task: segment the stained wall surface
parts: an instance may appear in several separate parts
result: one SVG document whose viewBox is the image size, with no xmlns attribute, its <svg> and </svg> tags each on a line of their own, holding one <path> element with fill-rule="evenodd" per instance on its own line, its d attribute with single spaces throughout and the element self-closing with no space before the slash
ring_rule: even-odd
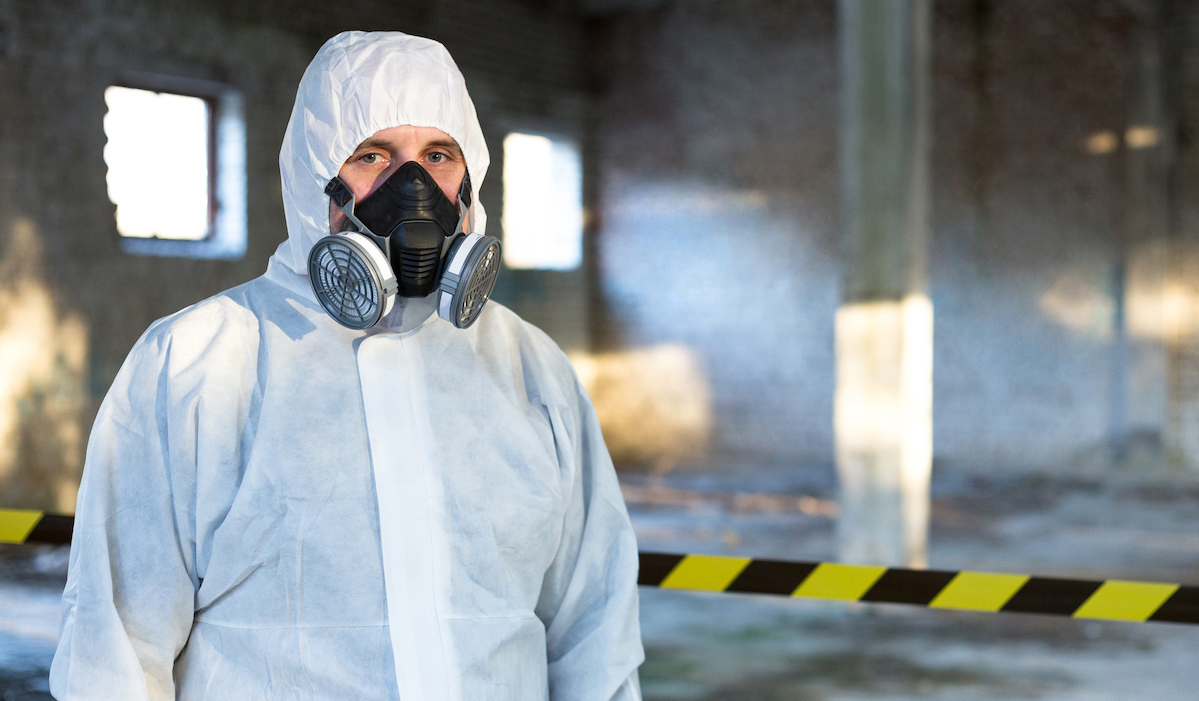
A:
<svg viewBox="0 0 1199 701">
<path fill-rule="evenodd" d="M 792 461 L 832 462 L 833 317 L 840 298 L 837 169 L 838 83 L 835 2 L 646 3 L 596 15 L 592 59 L 598 82 L 598 254 L 603 312 L 597 319 L 597 339 L 613 347 L 679 343 L 693 351 L 712 384 L 714 452 Z M 943 1 L 936 4 L 934 39 L 933 237 L 928 254 L 929 290 L 935 306 L 934 432 L 936 461 L 956 464 L 1052 467 L 1107 460 L 1114 429 L 1158 456 L 1166 410 L 1166 373 L 1161 337 L 1128 336 L 1142 307 L 1124 310 L 1124 263 L 1152 252 L 1153 241 L 1126 242 L 1125 209 L 1128 147 L 1119 143 L 1131 120 L 1134 17 L 1122 2 Z M 1104 152 L 1089 139 L 1109 131 L 1116 145 Z"/>
<path fill-rule="evenodd" d="M 826 3 L 683 3 L 599 20 L 596 37 L 600 82 L 598 148 L 600 200 L 597 245 L 605 313 L 600 339 L 611 347 L 681 343 L 696 353 L 711 381 L 714 417 L 713 451 L 787 457 L 831 457 L 833 381 L 832 323 L 837 301 L 837 92 L 835 6 Z"/>
</svg>

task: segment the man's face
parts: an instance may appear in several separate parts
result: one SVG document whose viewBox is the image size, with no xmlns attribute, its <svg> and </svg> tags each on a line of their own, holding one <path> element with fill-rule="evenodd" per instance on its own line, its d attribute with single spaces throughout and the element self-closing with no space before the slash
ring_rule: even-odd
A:
<svg viewBox="0 0 1199 701">
<path fill-rule="evenodd" d="M 457 195 L 466 171 L 465 159 L 459 146 L 451 137 L 438 129 L 430 127 L 399 126 L 382 130 L 363 141 L 341 167 L 339 175 L 360 202 L 370 195 L 404 163 L 415 161 L 428 171 L 451 202 L 457 206 Z M 330 229 L 333 234 L 341 230 L 346 216 L 330 201 Z"/>
</svg>

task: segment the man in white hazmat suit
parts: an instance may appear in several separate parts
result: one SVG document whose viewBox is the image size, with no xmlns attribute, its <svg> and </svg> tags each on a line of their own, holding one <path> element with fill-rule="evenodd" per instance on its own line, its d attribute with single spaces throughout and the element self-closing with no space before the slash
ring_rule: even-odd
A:
<svg viewBox="0 0 1199 701">
<path fill-rule="evenodd" d="M 51 673 L 51 692 L 59 699 L 401 699 L 405 701 L 560 700 L 633 701 L 640 698 L 636 670 L 643 658 L 637 615 L 635 541 L 593 410 L 567 360 L 550 339 L 495 302 L 484 306 L 475 324 L 460 329 L 434 312 L 438 294 L 398 299 L 385 319 L 367 330 L 346 329 L 321 308 L 308 279 L 309 253 L 341 218 L 323 189 L 339 172 L 407 157 L 410 150 L 446 190 L 440 158 L 463 158 L 472 185 L 451 198 L 476 233 L 486 221 L 476 193 L 490 161 L 462 76 L 441 44 L 401 34 L 353 32 L 329 40 L 305 72 L 280 153 L 288 235 L 263 276 L 155 323 L 135 345 L 103 403 L 90 438 L 78 505 L 60 638 Z M 381 138 L 380 157 L 357 157 L 364 140 L 398 132 L 399 142 Z"/>
</svg>

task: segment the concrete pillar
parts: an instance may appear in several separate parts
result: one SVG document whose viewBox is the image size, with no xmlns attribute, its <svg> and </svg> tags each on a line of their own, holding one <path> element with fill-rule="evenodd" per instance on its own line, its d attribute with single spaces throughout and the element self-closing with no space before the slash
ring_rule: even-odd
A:
<svg viewBox="0 0 1199 701">
<path fill-rule="evenodd" d="M 836 388 L 834 413 L 837 468 L 841 487 L 841 508 L 838 526 L 840 557 L 846 562 L 917 566 L 926 565 L 932 442 L 932 307 L 926 294 L 926 252 L 929 229 L 930 195 L 929 175 L 932 0 L 838 0 L 841 85 L 841 198 L 844 274 L 842 303 L 836 317 Z"/>
<path fill-rule="evenodd" d="M 1171 464 L 1178 469 L 1199 469 L 1199 199 L 1195 195 L 1199 190 L 1199 145 L 1192 137 L 1171 143 L 1168 132 L 1164 143 L 1170 146 L 1170 229 L 1164 303 L 1164 335 L 1166 340 L 1168 389 L 1165 446 Z M 1167 112 L 1171 115 L 1169 131 L 1193 135 L 1199 122 L 1199 111 L 1193 98 L 1195 86 L 1199 84 L 1199 4 L 1185 0 L 1164 0 L 1160 4 L 1162 15 L 1160 36 L 1167 49 Z"/>
<path fill-rule="evenodd" d="M 1133 4 L 1135 21 L 1131 49 L 1128 120 L 1124 136 L 1124 216 L 1122 235 L 1117 244 L 1113 279 L 1114 315 L 1113 319 L 1110 436 L 1116 463 L 1131 466 L 1147 466 L 1161 460 L 1163 444 L 1178 444 L 1178 426 L 1169 423 L 1168 363 L 1167 276 L 1170 256 L 1167 248 L 1170 222 L 1169 173 L 1172 154 L 1172 130 L 1167 127 L 1166 92 L 1160 2 Z M 1176 449 L 1165 454 L 1178 454 Z"/>
</svg>

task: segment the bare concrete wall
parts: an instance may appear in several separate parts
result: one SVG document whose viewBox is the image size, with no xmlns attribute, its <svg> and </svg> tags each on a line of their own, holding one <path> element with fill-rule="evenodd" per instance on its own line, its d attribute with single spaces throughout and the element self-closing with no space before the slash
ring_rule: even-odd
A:
<svg viewBox="0 0 1199 701">
<path fill-rule="evenodd" d="M 723 2 L 696 0 L 609 12 L 596 18 L 593 70 L 599 78 L 598 168 L 601 186 L 597 242 L 604 308 L 599 338 L 611 347 L 682 343 L 697 355 L 712 384 L 714 452 L 830 462 L 832 457 L 833 317 L 838 298 L 835 2 Z M 936 5 L 934 74 L 934 230 L 930 253 L 930 288 L 935 307 L 934 435 L 937 459 L 961 464 L 1047 466 L 1070 464 L 1106 450 L 1112 405 L 1113 278 L 1124 188 L 1121 148 L 1098 156 L 1087 151 L 1087 138 L 1104 129 L 1121 136 L 1128 125 L 1132 16 L 1123 3 L 943 0 Z M 1161 368 L 1149 383 L 1165 381 Z"/>
<path fill-rule="evenodd" d="M 1102 130 L 1124 133 L 1127 119 L 1132 19 L 1118 3 L 1062 2 L 1048 5 L 1020 0 L 998 0 L 990 3 L 942 2 L 938 15 L 935 135 L 935 232 L 931 257 L 933 299 L 936 306 L 934 397 L 936 452 L 940 458 L 976 463 L 1063 464 L 1106 445 L 1113 402 L 1114 274 L 1122 222 L 1123 190 L 1120 149 L 1100 155 L 1086 152 L 1087 137 Z"/>
<path fill-rule="evenodd" d="M 343 29 L 396 29 L 444 40 L 468 79 L 493 156 L 492 172 L 480 198 L 492 213 L 492 231 L 499 231 L 501 141 L 508 124 L 545 123 L 561 131 L 581 131 L 585 102 L 581 21 L 552 3 L 448 0 L 426 3 L 355 0 L 334 4 L 296 0 L 184 2 L 180 0 L 79 0 L 51 3 L 0 0 L 0 505 L 72 510 L 86 437 L 99 402 L 132 344 L 152 321 L 262 273 L 274 248 L 286 237 L 277 164 L 278 151 L 302 71 L 324 39 Z M 240 90 L 245 99 L 249 196 L 247 254 L 236 262 L 137 256 L 121 253 L 105 182 L 104 89 L 130 70 L 219 81 Z M 512 275 L 500 297 L 569 343 L 585 344 L 585 299 L 567 297 L 577 313 L 563 312 L 554 295 L 524 293 L 538 274 Z"/>
</svg>

